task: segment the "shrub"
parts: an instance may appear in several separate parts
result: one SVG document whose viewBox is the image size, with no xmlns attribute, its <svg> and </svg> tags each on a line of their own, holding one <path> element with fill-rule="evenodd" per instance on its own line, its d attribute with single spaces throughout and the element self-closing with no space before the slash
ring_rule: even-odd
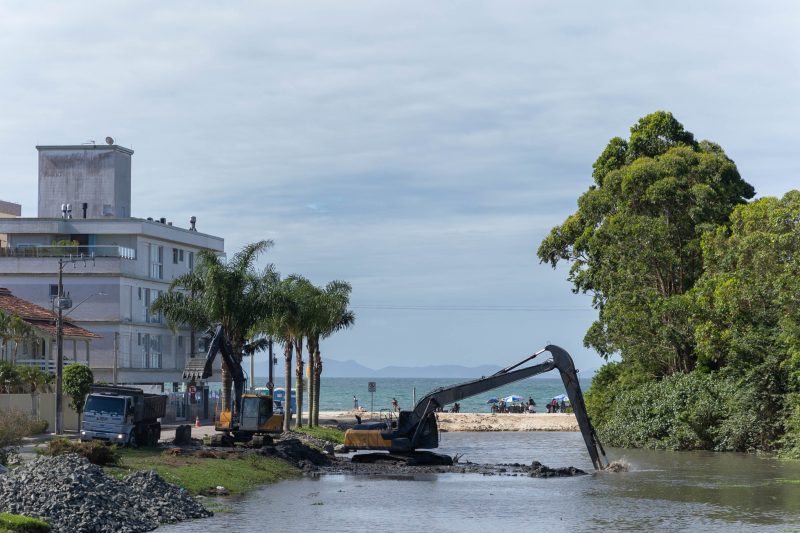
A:
<svg viewBox="0 0 800 533">
<path fill-rule="evenodd" d="M 67 454 L 76 454 L 84 457 L 92 463 L 100 466 L 109 465 L 117 465 L 120 461 L 120 455 L 115 445 L 107 445 L 98 441 L 83 442 L 70 440 L 66 438 L 55 438 L 49 441 L 46 448 L 38 450 L 38 453 L 42 455 L 55 456 Z"/>
<path fill-rule="evenodd" d="M 33 435 L 41 434 L 46 432 L 49 426 L 49 422 L 45 419 L 37 418 L 33 418 L 31 421 L 30 434 Z"/>
<path fill-rule="evenodd" d="M 8 456 L 15 451 L 22 444 L 23 438 L 32 434 L 32 420 L 30 416 L 18 410 L 12 409 L 8 410 L 0 410 L 0 464 L 7 464 Z"/>
<path fill-rule="evenodd" d="M 0 513 L 0 530 L 25 533 L 48 533 L 51 529 L 48 523 L 42 520 L 35 518 L 26 516 L 7 513 Z"/>
</svg>

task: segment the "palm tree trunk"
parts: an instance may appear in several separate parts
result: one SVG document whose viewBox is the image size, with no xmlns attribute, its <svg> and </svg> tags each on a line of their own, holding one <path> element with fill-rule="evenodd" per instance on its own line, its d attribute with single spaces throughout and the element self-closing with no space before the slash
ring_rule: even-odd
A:
<svg viewBox="0 0 800 533">
<path fill-rule="evenodd" d="M 284 355 L 285 359 L 284 364 L 284 387 L 285 389 L 283 431 L 289 431 L 291 426 L 291 406 L 290 401 L 291 397 L 292 375 L 292 355 L 293 347 L 291 339 L 284 339 Z"/>
<path fill-rule="evenodd" d="M 302 427 L 303 423 L 303 374 L 302 341 L 303 337 L 301 336 L 295 339 L 296 363 L 296 378 L 297 400 L 297 427 Z"/>
<path fill-rule="evenodd" d="M 224 361 L 221 366 L 221 377 L 222 395 L 221 410 L 225 411 L 230 409 L 231 401 L 232 376 Z"/>
<path fill-rule="evenodd" d="M 307 340 L 309 372 L 309 389 L 308 393 L 309 403 L 309 408 L 308 410 L 309 414 L 308 425 L 311 426 L 317 425 L 314 420 L 314 415 L 316 408 L 315 397 L 316 399 L 315 392 L 317 387 L 317 383 L 315 377 L 315 372 L 314 353 L 315 355 L 313 336 L 309 336 Z"/>
<path fill-rule="evenodd" d="M 315 343 L 314 366 L 315 381 L 316 385 L 314 395 L 315 393 L 315 412 L 314 416 L 315 420 L 315 424 L 319 425 L 319 414 L 321 382 L 322 367 L 321 354 L 319 347 L 319 340 L 317 339 Z"/>
</svg>

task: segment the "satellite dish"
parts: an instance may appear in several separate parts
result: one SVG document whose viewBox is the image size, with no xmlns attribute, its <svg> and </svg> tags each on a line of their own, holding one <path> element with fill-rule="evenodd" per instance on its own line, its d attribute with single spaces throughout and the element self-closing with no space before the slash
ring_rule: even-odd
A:
<svg viewBox="0 0 800 533">
<path fill-rule="evenodd" d="M 114 143 L 114 139 L 111 137 L 109 136 L 105 138 L 105 142 L 109 145 L 113 145 Z"/>
</svg>

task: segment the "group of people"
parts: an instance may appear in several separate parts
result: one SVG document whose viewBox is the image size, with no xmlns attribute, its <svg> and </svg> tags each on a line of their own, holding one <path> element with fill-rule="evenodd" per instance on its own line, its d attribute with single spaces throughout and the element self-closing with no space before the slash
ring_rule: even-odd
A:
<svg viewBox="0 0 800 533">
<path fill-rule="evenodd" d="M 536 404 L 532 397 L 529 397 L 528 402 L 512 403 L 508 404 L 502 400 L 495 404 L 492 404 L 491 409 L 491 413 L 528 413 L 532 414 L 536 412 L 535 408 Z"/>
<path fill-rule="evenodd" d="M 554 397 L 546 407 L 548 413 L 566 413 L 569 406 L 566 401 L 562 398 L 559 403 Z"/>
</svg>

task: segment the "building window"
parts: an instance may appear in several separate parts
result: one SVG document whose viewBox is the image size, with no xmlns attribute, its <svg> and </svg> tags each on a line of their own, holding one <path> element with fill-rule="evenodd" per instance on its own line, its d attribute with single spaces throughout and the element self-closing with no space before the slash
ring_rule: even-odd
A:
<svg viewBox="0 0 800 533">
<path fill-rule="evenodd" d="M 163 246 L 153 244 L 149 244 L 150 252 L 149 250 L 150 270 L 150 277 L 156 279 L 163 279 Z"/>
<path fill-rule="evenodd" d="M 146 368 L 151 368 L 158 369 L 162 368 L 162 348 L 161 335 L 157 334 L 147 334 L 149 341 L 149 352 L 145 359 L 145 364 Z"/>
<path fill-rule="evenodd" d="M 172 249 L 173 253 L 173 264 L 178 264 L 179 260 L 179 251 L 176 247 Z"/>
<path fill-rule="evenodd" d="M 151 311 L 151 305 L 161 294 L 163 292 L 155 289 L 145 289 L 145 322 L 150 323 L 162 323 L 163 319 L 163 315 L 160 313 Z"/>
<path fill-rule="evenodd" d="M 188 252 L 188 262 L 189 272 L 193 271 L 194 267 L 194 256 L 195 256 L 194 252 L 189 251 L 191 252 Z"/>
</svg>

